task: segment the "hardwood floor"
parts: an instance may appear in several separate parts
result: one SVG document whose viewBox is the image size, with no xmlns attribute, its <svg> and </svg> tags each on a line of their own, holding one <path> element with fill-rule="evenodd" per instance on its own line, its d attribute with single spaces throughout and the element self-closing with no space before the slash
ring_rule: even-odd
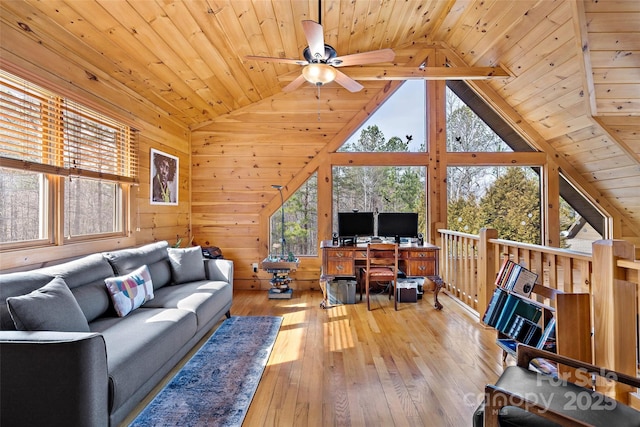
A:
<svg viewBox="0 0 640 427">
<path fill-rule="evenodd" d="M 231 315 L 282 315 L 284 320 L 268 364 L 245 420 L 245 426 L 470 426 L 472 413 L 481 399 L 485 383 L 494 382 L 502 371 L 501 353 L 495 344 L 495 331 L 483 328 L 474 317 L 447 295 L 442 293 L 443 311 L 436 311 L 432 306 L 433 294 L 429 293 L 416 303 L 401 303 L 396 313 L 386 295 L 373 295 L 372 312 L 367 312 L 365 303 L 338 306 L 324 310 L 319 305 L 323 294 L 312 291 L 296 291 L 292 300 L 268 300 L 266 292 L 235 291 Z"/>
</svg>

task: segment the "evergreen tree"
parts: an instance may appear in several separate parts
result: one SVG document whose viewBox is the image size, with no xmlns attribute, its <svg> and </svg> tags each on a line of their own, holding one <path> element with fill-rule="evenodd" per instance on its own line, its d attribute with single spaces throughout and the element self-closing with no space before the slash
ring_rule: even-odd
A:
<svg viewBox="0 0 640 427">
<path fill-rule="evenodd" d="M 480 201 L 478 215 L 482 227 L 497 228 L 500 238 L 534 244 L 541 244 L 540 208 L 539 185 L 535 174 L 526 174 L 524 168 L 516 167 L 509 167 L 505 173 L 497 179 Z"/>
</svg>

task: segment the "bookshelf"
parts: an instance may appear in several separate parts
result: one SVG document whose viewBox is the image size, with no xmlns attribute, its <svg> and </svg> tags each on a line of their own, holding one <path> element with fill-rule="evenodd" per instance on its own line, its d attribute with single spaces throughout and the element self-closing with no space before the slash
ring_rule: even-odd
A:
<svg viewBox="0 0 640 427">
<path fill-rule="evenodd" d="M 503 350 L 504 360 L 510 355 L 515 356 L 516 343 L 522 343 L 590 363 L 592 363 L 590 313 L 590 294 L 566 293 L 537 284 L 538 275 L 522 266 L 516 264 L 506 256 L 495 279 L 495 290 L 482 319 L 483 323 L 497 330 L 497 344 Z M 550 299 L 551 305 L 542 304 L 539 300 Z"/>
</svg>

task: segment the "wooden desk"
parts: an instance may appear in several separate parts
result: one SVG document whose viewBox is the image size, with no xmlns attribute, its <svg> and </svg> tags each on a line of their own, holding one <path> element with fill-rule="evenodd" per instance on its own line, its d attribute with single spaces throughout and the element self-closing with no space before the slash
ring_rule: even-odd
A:
<svg viewBox="0 0 640 427">
<path fill-rule="evenodd" d="M 434 307 L 439 310 L 443 308 L 438 299 L 438 294 L 444 283 L 439 274 L 439 247 L 431 244 L 420 246 L 413 244 L 401 244 L 399 247 L 400 267 L 408 277 L 424 277 L 434 282 L 435 286 L 434 297 Z M 330 280 L 336 277 L 356 277 L 357 265 L 366 263 L 367 252 L 365 243 L 354 246 L 334 246 L 331 240 L 325 240 L 321 242 L 322 258 L 322 280 Z"/>
</svg>

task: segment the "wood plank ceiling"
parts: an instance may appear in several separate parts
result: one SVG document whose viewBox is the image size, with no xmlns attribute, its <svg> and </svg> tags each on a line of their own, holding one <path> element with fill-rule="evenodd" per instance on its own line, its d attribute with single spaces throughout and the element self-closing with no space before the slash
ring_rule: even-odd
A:
<svg viewBox="0 0 640 427">
<path fill-rule="evenodd" d="M 538 148 L 557 153 L 559 166 L 574 175 L 572 180 L 595 189 L 591 197 L 620 214 L 625 228 L 638 231 L 640 222 L 640 1 L 556 0 L 323 0 L 320 15 L 317 0 L 193 0 L 183 1 L 94 0 L 0 1 L 0 20 L 87 70 L 88 75 L 114 82 L 194 131 L 215 128 L 216 124 L 235 123 L 238 130 L 262 127 L 267 113 L 269 123 L 279 122 L 282 132 L 317 132 L 318 138 L 309 138 L 309 146 L 296 152 L 303 164 L 357 117 L 365 118 L 371 101 L 390 88 L 386 80 L 362 80 L 365 90 L 351 94 L 333 83 L 323 89 L 320 105 L 314 88 L 306 87 L 285 95 L 280 90 L 301 71 L 299 66 L 246 61 L 246 54 L 298 59 L 307 45 L 300 22 L 308 18 L 323 23 L 326 42 L 343 55 L 390 47 L 396 51 L 395 62 L 374 67 L 344 67 L 345 73 L 360 76 L 409 65 L 415 69 L 435 47 L 446 52 L 451 66 L 501 67 L 511 73 L 511 78 L 472 82 L 471 86 Z M 311 113 L 323 108 L 321 123 Z M 273 128 L 264 127 L 264 133 L 273 133 Z M 306 139 L 296 139 L 303 147 Z"/>
</svg>

